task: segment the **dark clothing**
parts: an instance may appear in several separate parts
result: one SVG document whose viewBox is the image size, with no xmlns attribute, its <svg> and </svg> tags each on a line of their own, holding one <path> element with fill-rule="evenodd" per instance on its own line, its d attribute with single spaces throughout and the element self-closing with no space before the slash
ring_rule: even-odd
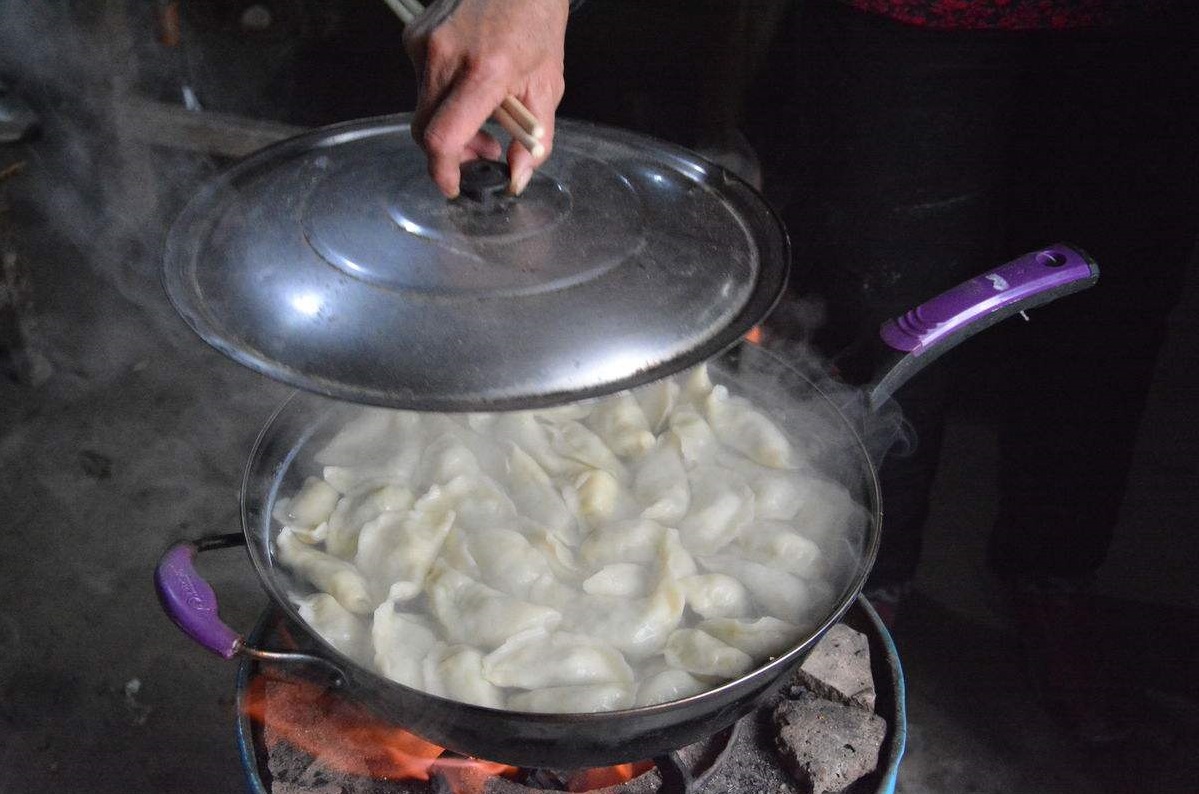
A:
<svg viewBox="0 0 1199 794">
<path fill-rule="evenodd" d="M 1157 22 L 1174 7 L 1179 7 L 1192 0 L 842 0 L 857 9 L 885 16 L 904 23 L 935 28 L 1028 30 L 1041 29 L 1062 29 L 1111 25 L 1141 24 Z"/>
<path fill-rule="evenodd" d="M 1035 311 L 1030 322 L 1008 321 L 918 376 L 898 396 L 920 439 L 914 456 L 889 458 L 883 468 L 885 530 L 873 583 L 886 586 L 914 575 L 953 364 L 969 363 L 988 384 L 1001 424 L 1001 505 L 990 561 L 1001 574 L 1083 575 L 1101 564 L 1110 541 L 1167 314 L 1181 291 L 1199 228 L 1199 75 L 1194 26 L 1130 32 L 1117 28 L 1034 32 L 937 30 L 906 25 L 829 0 L 807 0 L 799 14 L 795 161 L 780 170 L 798 189 L 783 212 L 795 246 L 795 289 L 827 299 L 830 320 L 816 341 L 830 355 L 889 318 L 969 276 L 1050 242 L 1069 241 L 1092 253 L 1102 270 L 1098 287 Z"/>
</svg>

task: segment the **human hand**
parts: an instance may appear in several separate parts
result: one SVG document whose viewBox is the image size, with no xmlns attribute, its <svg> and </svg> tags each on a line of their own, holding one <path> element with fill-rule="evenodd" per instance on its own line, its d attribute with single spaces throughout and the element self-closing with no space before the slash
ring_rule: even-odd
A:
<svg viewBox="0 0 1199 794">
<path fill-rule="evenodd" d="M 446 196 L 454 199 L 459 193 L 459 167 L 462 162 L 480 157 L 499 159 L 503 149 L 497 140 L 480 128 L 509 94 L 519 99 L 544 126 L 544 152 L 537 158 L 515 140 L 508 147 L 511 193 L 522 193 L 534 170 L 547 159 L 552 148 L 555 112 L 564 92 L 563 59 L 568 0 L 437 0 L 404 31 L 404 45 L 417 70 L 419 93 L 411 132 L 428 156 L 430 176 Z"/>
</svg>

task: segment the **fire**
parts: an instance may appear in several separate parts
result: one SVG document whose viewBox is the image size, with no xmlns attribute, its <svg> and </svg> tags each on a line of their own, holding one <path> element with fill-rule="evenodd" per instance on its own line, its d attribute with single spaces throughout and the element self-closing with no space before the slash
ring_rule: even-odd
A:
<svg viewBox="0 0 1199 794">
<path fill-rule="evenodd" d="M 358 705 L 350 703 L 337 692 L 307 681 L 292 678 L 256 676 L 250 683 L 245 700 L 245 712 L 253 719 L 271 728 L 279 737 L 338 772 L 387 780 L 428 780 L 434 773 L 446 780 L 454 794 L 474 794 L 482 791 L 485 779 L 500 774 L 512 774 L 516 768 L 502 764 L 467 758 L 442 757 L 444 749 L 404 730 L 383 722 Z"/>
<path fill-rule="evenodd" d="M 653 768 L 655 764 L 651 761 L 643 761 L 635 764 L 629 763 L 606 767 L 585 770 L 571 779 L 568 785 L 568 790 L 572 792 L 585 792 L 605 788 L 629 781 Z"/>
<path fill-rule="evenodd" d="M 282 740 L 316 759 L 334 772 L 385 780 L 428 780 L 436 774 L 447 783 L 453 794 L 483 794 L 487 780 L 497 775 L 513 777 L 520 771 L 515 767 L 479 759 L 445 756 L 445 749 L 380 719 L 348 699 L 339 691 L 297 678 L 273 674 L 253 676 L 245 693 L 244 710 L 249 717 L 267 728 L 267 743 Z M 652 760 L 580 771 L 566 781 L 566 791 L 583 792 L 606 788 L 631 780 L 654 767 Z"/>
</svg>

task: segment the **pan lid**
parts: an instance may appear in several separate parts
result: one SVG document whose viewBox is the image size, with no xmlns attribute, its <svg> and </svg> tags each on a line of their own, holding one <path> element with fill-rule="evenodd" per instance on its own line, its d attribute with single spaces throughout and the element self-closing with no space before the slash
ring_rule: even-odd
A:
<svg viewBox="0 0 1199 794">
<path fill-rule="evenodd" d="M 553 155 L 517 199 L 503 193 L 507 180 L 503 164 L 480 162 L 463 166 L 463 197 L 448 202 L 427 176 L 425 156 L 410 136 L 408 115 L 352 122 L 309 132 L 257 152 L 204 186 L 185 208 L 167 238 L 163 283 L 178 312 L 202 338 L 238 362 L 303 389 L 361 403 L 409 409 L 447 411 L 531 408 L 630 388 L 691 366 L 732 345 L 773 307 L 785 285 L 789 256 L 785 231 L 760 196 L 744 182 L 689 151 L 625 131 L 563 120 L 558 124 Z"/>
</svg>

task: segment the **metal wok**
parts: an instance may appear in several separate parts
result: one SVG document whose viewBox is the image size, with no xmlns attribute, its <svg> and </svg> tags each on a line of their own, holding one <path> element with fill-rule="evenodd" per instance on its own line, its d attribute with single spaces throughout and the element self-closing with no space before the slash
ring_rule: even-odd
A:
<svg viewBox="0 0 1199 794">
<path fill-rule="evenodd" d="M 816 476 L 837 478 L 863 509 L 862 521 L 846 529 L 847 539 L 859 555 L 859 562 L 839 588 L 828 612 L 795 647 L 741 678 L 692 697 L 653 706 L 590 714 L 541 714 L 492 709 L 449 700 L 398 684 L 345 657 L 311 631 L 317 655 L 282 653 L 249 647 L 238 633 L 220 622 L 215 594 L 196 572 L 193 564 L 196 552 L 244 541 L 261 582 L 275 604 L 304 627 L 288 595 L 304 589 L 276 559 L 271 509 L 278 495 L 296 490 L 304 477 L 300 461 L 359 407 L 297 392 L 276 413 L 260 434 L 247 467 L 242 490 L 242 534 L 173 545 L 157 565 L 156 584 L 164 609 L 179 627 L 204 647 L 228 659 L 241 655 L 326 668 L 358 699 L 380 715 L 434 743 L 463 754 L 526 767 L 577 768 L 603 766 L 655 757 L 689 744 L 736 721 L 783 684 L 824 633 L 842 616 L 862 589 L 878 548 L 882 523 L 882 502 L 874 464 L 862 438 L 863 424 L 892 391 L 938 355 L 974 333 L 1010 315 L 1092 285 L 1099 271 L 1084 253 L 1061 245 L 1030 254 L 967 282 L 883 326 L 879 339 L 894 355 L 891 364 L 870 390 L 832 396 L 814 381 L 769 352 L 745 343 L 709 363 L 712 377 L 769 409 L 774 420 L 809 454 Z"/>
</svg>

